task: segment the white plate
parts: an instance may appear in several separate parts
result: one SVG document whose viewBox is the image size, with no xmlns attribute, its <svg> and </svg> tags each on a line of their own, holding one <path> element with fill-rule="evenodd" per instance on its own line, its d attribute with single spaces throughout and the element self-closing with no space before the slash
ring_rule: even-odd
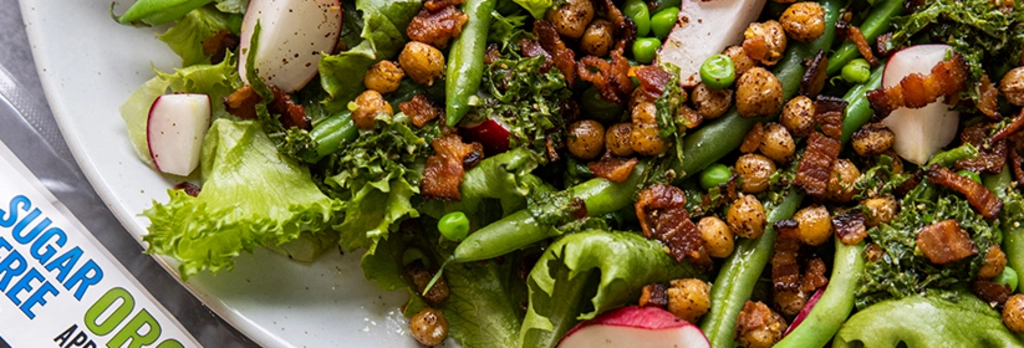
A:
<svg viewBox="0 0 1024 348">
<path fill-rule="evenodd" d="M 166 71 L 181 64 L 179 58 L 155 37 L 157 29 L 120 26 L 109 17 L 110 2 L 97 0 L 21 0 L 20 4 L 42 83 L 52 110 L 76 159 L 95 189 L 128 230 L 137 237 L 145 233 L 148 220 L 137 215 L 156 200 L 167 201 L 166 190 L 179 181 L 158 174 L 142 163 L 133 152 L 117 109 L 133 90 L 153 76 L 151 65 Z M 205 303 L 245 334 L 264 346 L 416 346 L 406 331 L 407 325 L 397 310 L 407 296 L 401 293 L 387 293 L 365 279 L 359 266 L 359 255 L 331 253 L 314 264 L 301 264 L 262 249 L 254 254 L 240 257 L 234 272 L 214 275 L 204 274 L 190 279 L 185 285 Z M 130 4 L 130 0 L 116 6 L 120 14 Z"/>
</svg>

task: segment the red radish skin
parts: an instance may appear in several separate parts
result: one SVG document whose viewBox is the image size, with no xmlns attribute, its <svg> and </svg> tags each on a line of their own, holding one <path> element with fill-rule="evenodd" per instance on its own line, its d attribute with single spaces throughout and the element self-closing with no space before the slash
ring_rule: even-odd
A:
<svg viewBox="0 0 1024 348">
<path fill-rule="evenodd" d="M 681 84 L 688 89 L 700 83 L 700 68 L 706 59 L 716 54 L 722 53 L 728 46 L 740 44 L 743 39 L 743 33 L 749 24 L 757 20 L 767 0 L 682 0 L 676 24 L 660 49 L 657 58 L 658 64 L 671 63 L 679 67 Z"/>
<path fill-rule="evenodd" d="M 503 153 L 509 149 L 510 131 L 510 127 L 500 119 L 491 118 L 481 122 L 463 127 L 460 132 L 465 141 L 470 142 L 480 142 L 484 147 L 487 156 L 492 156 L 496 154 Z"/>
<path fill-rule="evenodd" d="M 147 139 L 150 155 L 158 171 L 179 176 L 187 176 L 198 166 L 202 144 L 211 121 L 211 106 L 209 96 L 204 94 L 171 94 L 158 97 L 151 106 L 147 123 Z"/>
<path fill-rule="evenodd" d="M 629 306 L 607 312 L 591 320 L 580 323 L 566 334 L 558 345 L 559 348 L 595 347 L 621 347 L 638 348 L 653 347 L 710 348 L 709 342 L 699 328 L 660 308 Z"/>
<path fill-rule="evenodd" d="M 787 335 L 799 325 L 809 315 L 813 308 L 821 298 L 826 288 L 819 288 L 812 296 L 794 319 L 785 332 L 784 331 L 783 338 Z"/>
</svg>

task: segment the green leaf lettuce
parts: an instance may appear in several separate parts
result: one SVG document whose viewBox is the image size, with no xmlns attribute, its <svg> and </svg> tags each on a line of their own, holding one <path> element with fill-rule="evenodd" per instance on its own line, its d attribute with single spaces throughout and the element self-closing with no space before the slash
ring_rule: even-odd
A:
<svg viewBox="0 0 1024 348">
<path fill-rule="evenodd" d="M 190 12 L 164 33 L 156 37 L 167 44 L 171 49 L 183 59 L 182 66 L 186 67 L 195 64 L 210 63 L 209 58 L 203 51 L 203 41 L 221 31 L 229 29 L 228 15 L 209 7 L 200 7 Z"/>
</svg>

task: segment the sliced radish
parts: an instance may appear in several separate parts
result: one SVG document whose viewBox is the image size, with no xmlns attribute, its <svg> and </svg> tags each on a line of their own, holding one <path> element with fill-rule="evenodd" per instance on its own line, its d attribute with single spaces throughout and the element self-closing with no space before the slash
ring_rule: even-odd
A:
<svg viewBox="0 0 1024 348">
<path fill-rule="evenodd" d="M 631 306 L 614 310 L 603 314 L 596 318 L 579 324 L 567 333 L 557 347 L 562 348 L 591 347 L 620 347 L 639 348 L 650 347 L 709 348 L 710 344 L 706 337 L 699 328 L 677 317 L 668 311 L 655 307 L 645 307 Z"/>
<path fill-rule="evenodd" d="M 659 51 L 657 59 L 658 63 L 671 63 L 679 67 L 681 83 L 685 87 L 695 87 L 700 81 L 699 70 L 704 61 L 713 55 L 721 53 L 729 46 L 741 43 L 743 39 L 743 33 L 749 23 L 756 21 L 767 0 L 683 0 L 678 15 L 677 22 Z"/>
<path fill-rule="evenodd" d="M 941 99 L 922 108 L 914 109 L 902 107 L 895 110 L 881 122 L 896 134 L 893 148 L 898 155 L 906 160 L 919 165 L 926 163 L 930 157 L 947 145 L 955 138 L 959 121 L 959 112 L 952 110 Z M 898 85 L 903 78 L 914 73 L 929 74 L 933 67 L 943 61 L 952 50 L 951 46 L 938 44 L 912 46 L 897 52 L 889 59 L 882 77 L 883 88 Z"/>
<path fill-rule="evenodd" d="M 208 95 L 202 94 L 171 94 L 158 97 L 151 106 L 147 126 L 147 138 L 149 146 L 150 155 L 157 169 L 161 172 L 181 176 L 188 176 L 199 164 L 202 143 L 211 121 L 211 105 Z"/>
<path fill-rule="evenodd" d="M 489 156 L 507 151 L 509 149 L 510 131 L 510 126 L 498 118 L 491 118 L 481 122 L 468 125 L 462 128 L 460 132 L 467 142 L 480 142 L 484 147 L 485 153 Z"/>
<path fill-rule="evenodd" d="M 254 28 L 259 21 L 261 30 L 254 64 L 260 78 L 268 84 L 276 87 L 286 93 L 294 92 L 306 85 L 317 73 L 321 52 L 331 53 L 337 43 L 342 23 L 342 12 L 339 0 L 250 0 L 242 24 L 240 50 L 239 71 L 243 80 L 247 82 L 246 62 Z"/>
<path fill-rule="evenodd" d="M 805 305 L 794 319 L 790 326 L 786 330 L 783 335 L 784 338 L 787 335 L 792 331 L 809 315 L 813 308 L 823 295 L 825 288 L 819 288 L 806 303 Z"/>
</svg>

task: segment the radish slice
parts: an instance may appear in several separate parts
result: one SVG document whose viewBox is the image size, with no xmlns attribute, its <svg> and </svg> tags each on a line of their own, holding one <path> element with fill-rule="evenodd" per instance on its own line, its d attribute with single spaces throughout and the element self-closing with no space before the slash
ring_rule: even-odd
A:
<svg viewBox="0 0 1024 348">
<path fill-rule="evenodd" d="M 510 131 L 509 125 L 497 118 L 491 118 L 480 122 L 465 126 L 460 132 L 467 142 L 480 142 L 484 147 L 485 153 L 489 156 L 507 151 L 509 149 Z"/>
<path fill-rule="evenodd" d="M 240 38 L 239 72 L 243 80 L 247 82 L 246 62 L 254 28 L 259 21 L 261 30 L 254 64 L 260 78 L 268 84 L 276 87 L 287 94 L 302 88 L 317 74 L 321 52 L 331 53 L 337 43 L 342 23 L 342 12 L 339 0 L 250 0 L 243 20 Z"/>
<path fill-rule="evenodd" d="M 787 335 L 792 331 L 809 315 L 813 308 L 823 295 L 825 289 L 824 287 L 818 289 L 812 296 L 794 319 L 790 326 L 786 330 L 783 335 L 784 338 Z"/>
<path fill-rule="evenodd" d="M 199 164 L 202 143 L 211 121 L 211 106 L 209 97 L 204 94 L 170 94 L 158 97 L 151 106 L 147 126 L 147 133 L 150 155 L 157 169 L 164 173 L 187 177 Z"/>
<path fill-rule="evenodd" d="M 902 107 L 895 110 L 881 122 L 896 134 L 893 148 L 898 155 L 906 160 L 919 165 L 926 163 L 930 157 L 947 145 L 955 138 L 959 121 L 959 112 L 952 110 L 940 100 L 918 109 Z M 889 59 L 882 77 L 883 88 L 898 85 L 903 78 L 913 73 L 929 74 L 933 67 L 944 60 L 952 50 L 951 46 L 938 44 L 912 46 L 897 52 Z"/>
<path fill-rule="evenodd" d="M 603 314 L 596 318 L 579 324 L 567 333 L 562 339 L 558 346 L 559 348 L 608 347 L 627 347 L 631 348 L 660 347 L 672 347 L 711 348 L 708 340 L 699 328 L 662 309 L 654 307 L 645 307 L 631 306 L 614 310 Z"/>
<path fill-rule="evenodd" d="M 700 82 L 699 69 L 706 59 L 713 55 L 721 53 L 729 46 L 741 43 L 743 39 L 743 33 L 750 23 L 756 21 L 767 0 L 683 0 L 680 9 L 676 23 L 659 52 L 657 58 L 658 64 L 671 63 L 679 67 L 681 84 L 687 88 L 695 86 Z"/>
</svg>

